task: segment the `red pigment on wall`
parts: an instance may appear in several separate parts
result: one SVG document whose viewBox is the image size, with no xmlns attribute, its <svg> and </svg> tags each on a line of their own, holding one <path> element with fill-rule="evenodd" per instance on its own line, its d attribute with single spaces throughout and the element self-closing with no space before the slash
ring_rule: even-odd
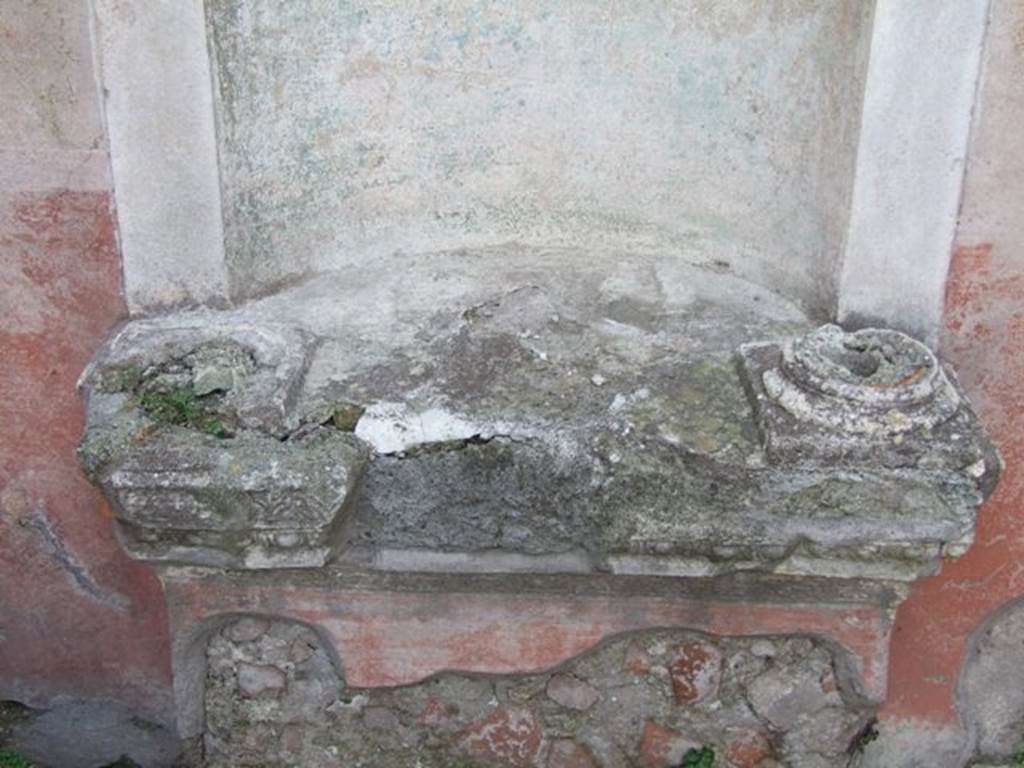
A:
<svg viewBox="0 0 1024 768">
<path fill-rule="evenodd" d="M 112 696 L 140 706 L 142 712 L 155 716 L 168 711 L 170 674 L 165 610 L 158 581 L 150 571 L 126 558 L 116 541 L 104 501 L 79 471 L 74 451 L 83 427 L 83 412 L 75 381 L 108 331 L 126 313 L 120 293 L 120 263 L 109 193 L 61 191 L 0 196 L 0 257 L 8 283 L 0 333 L 0 420 L 4 434 L 0 452 L 0 696 L 43 705 L 51 695 Z"/>
<path fill-rule="evenodd" d="M 998 490 L 981 510 L 976 543 L 963 558 L 945 564 L 940 574 L 916 584 L 910 599 L 899 608 L 891 646 L 890 697 L 883 714 L 892 718 L 915 717 L 942 723 L 955 723 L 955 684 L 970 634 L 985 617 L 1005 602 L 1024 593 L 1024 521 L 1019 504 L 1024 490 L 1024 401 L 1024 264 L 1014 264 L 988 242 L 958 246 L 954 254 L 947 288 L 943 356 L 956 368 L 980 415 L 1001 450 L 1006 466 Z"/>
</svg>

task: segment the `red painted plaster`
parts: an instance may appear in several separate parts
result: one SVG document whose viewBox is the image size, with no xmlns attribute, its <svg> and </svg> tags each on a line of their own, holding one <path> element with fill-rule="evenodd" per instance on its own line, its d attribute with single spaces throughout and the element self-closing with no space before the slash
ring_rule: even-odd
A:
<svg viewBox="0 0 1024 768">
<path fill-rule="evenodd" d="M 411 684 L 445 670 L 499 674 L 533 672 L 551 668 L 592 648 L 606 637 L 624 632 L 663 627 L 683 627 L 718 635 L 762 635 L 808 633 L 830 638 L 848 650 L 861 672 L 866 694 L 880 701 L 884 697 L 889 625 L 881 610 L 866 606 L 837 605 L 797 606 L 730 602 L 684 597 L 592 597 L 557 594 L 531 595 L 380 592 L 345 589 L 343 584 L 314 587 L 239 584 L 212 576 L 196 581 L 167 581 L 166 586 L 173 634 L 186 638 L 209 617 L 246 612 L 265 613 L 295 618 L 323 628 L 344 662 L 347 684 L 360 688 Z"/>
<path fill-rule="evenodd" d="M 75 386 L 77 378 L 110 327 L 124 315 L 114 220 L 107 191 L 6 191 L 0 201 L 0 258 L 8 284 L 0 327 L 0 423 L 4 426 L 0 448 L 0 695 L 40 705 L 55 695 L 112 696 L 138 705 L 142 712 L 158 716 L 169 708 L 169 669 L 166 618 L 159 584 L 150 571 L 130 561 L 117 544 L 104 502 L 79 471 L 74 451 L 83 427 L 83 410 Z"/>
<path fill-rule="evenodd" d="M 981 511 L 975 545 L 959 560 L 946 563 L 940 574 L 916 585 L 910 599 L 899 609 L 891 650 L 890 697 L 883 715 L 892 718 L 919 718 L 944 724 L 956 721 L 955 687 L 969 635 L 984 618 L 1005 602 L 1024 594 L 1024 517 L 1021 513 L 1021 500 L 1024 489 L 1024 264 L 987 242 L 961 244 L 954 253 L 948 285 L 943 355 L 954 365 L 980 414 L 999 446 L 1006 464 L 998 490 Z"/>
</svg>

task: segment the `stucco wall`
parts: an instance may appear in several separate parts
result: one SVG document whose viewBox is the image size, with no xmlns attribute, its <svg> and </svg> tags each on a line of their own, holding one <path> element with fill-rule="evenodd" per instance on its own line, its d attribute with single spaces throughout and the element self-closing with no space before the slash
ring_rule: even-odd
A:
<svg viewBox="0 0 1024 768">
<path fill-rule="evenodd" d="M 461 248 L 512 241 L 571 247 L 640 250 L 733 270 L 824 313 L 833 307 L 835 274 L 845 232 L 872 2 L 865 0 L 768 0 L 740 3 L 683 0 L 630 4 L 525 0 L 496 4 L 465 0 L 441 5 L 423 0 L 401 3 L 256 0 L 212 0 L 208 5 L 209 38 L 214 61 L 229 269 L 234 296 L 246 296 L 305 273 L 407 253 Z"/>
<path fill-rule="evenodd" d="M 111 696 L 133 704 L 140 716 L 165 717 L 170 703 L 166 620 L 160 586 L 151 572 L 128 559 L 116 543 L 103 499 L 80 474 L 74 452 L 84 421 L 75 381 L 108 329 L 126 312 L 121 296 L 120 257 L 90 40 L 87 6 L 84 2 L 1 0 L 0 5 L 0 237 L 0 507 L 0 699 L 16 699 L 35 706 L 48 704 L 55 696 Z"/>
<path fill-rule="evenodd" d="M 1007 465 L 996 493 L 982 509 L 976 543 L 964 558 L 946 564 L 939 575 L 919 583 L 899 611 L 893 637 L 889 700 L 882 721 L 890 733 L 902 732 L 904 740 L 880 739 L 877 765 L 892 768 L 914 765 L 959 766 L 962 754 L 973 750 L 972 716 L 965 708 L 962 683 L 967 665 L 979 663 L 969 652 L 970 637 L 985 631 L 984 620 L 1024 593 L 1024 402 L 1021 397 L 1021 382 L 1024 378 L 1024 131 L 1024 4 L 1017 0 L 993 0 L 979 96 L 976 106 L 958 234 L 947 285 L 942 354 L 957 368 L 960 378 L 999 446 Z M 1019 690 L 1024 684 L 1024 670 L 1007 667 L 1002 679 L 1005 686 Z M 1019 737 L 1024 744 L 1024 711 Z"/>
<path fill-rule="evenodd" d="M 96 100 L 85 3 L 0 1 L 0 229 L 0 392 L 0 422 L 4 427 L 0 460 L 0 695 L 40 704 L 57 694 L 108 695 L 129 699 L 151 712 L 167 706 L 169 677 L 162 595 L 151 573 L 127 560 L 114 540 L 108 514 L 89 485 L 79 476 L 73 452 L 82 424 L 74 380 L 105 333 L 126 312 L 120 298 L 120 264 L 102 128 Z M 891 695 L 882 725 L 928 722 L 925 741 L 899 743 L 903 755 L 920 758 L 940 729 L 955 729 L 957 680 L 971 631 L 1004 602 L 1024 593 L 1020 499 L 1024 489 L 1024 419 L 1020 396 L 1024 293 L 1024 134 L 1018 129 L 1024 117 L 1024 8 L 1018 0 L 995 0 L 957 248 L 954 254 L 943 347 L 1000 444 L 1008 465 L 999 493 L 985 509 L 977 544 L 968 555 L 921 585 L 900 613 L 892 653 Z M 355 179 L 352 199 L 308 198 L 310 220 L 333 223 L 320 247 L 290 251 L 284 247 L 320 233 L 270 224 L 264 250 L 245 254 L 236 244 L 232 264 L 241 290 L 254 291 L 286 275 L 387 250 L 341 248 L 342 237 L 355 233 L 358 242 L 398 243 L 407 223 L 415 237 L 441 248 L 447 236 L 443 218 L 391 222 L 339 215 L 374 210 L 375 195 L 434 200 L 442 212 L 450 199 L 469 211 L 476 200 L 458 183 L 483 177 L 479 190 L 498 196 L 505 187 L 490 180 L 492 174 L 532 179 L 534 194 L 585 188 L 587 180 L 646 161 L 659 170 L 645 147 L 631 144 L 637 156 L 606 155 L 600 143 L 588 156 L 591 162 L 534 179 L 530 169 L 496 165 L 487 174 L 455 155 L 450 178 L 439 165 L 434 184 L 410 191 L 382 171 L 341 164 L 338 177 Z M 338 84 L 338 93 L 364 88 L 378 97 L 361 108 L 374 111 L 401 151 L 409 152 L 445 131 L 464 131 L 483 147 L 502 122 L 419 125 L 415 106 L 404 121 L 389 119 L 386 95 L 404 88 L 422 93 L 427 74 L 371 69 L 363 85 Z M 616 136 L 634 124 L 614 113 L 577 126 L 574 115 L 596 105 L 596 88 L 558 123 L 566 136 L 545 133 L 535 141 L 538 156 L 547 157 L 587 137 Z M 782 284 L 807 285 L 830 261 L 758 261 L 750 254 L 737 268 Z M 669 205 L 643 185 L 635 184 L 617 203 L 634 215 L 652 209 L 681 231 Z M 352 152 L 309 147 L 310 157 L 330 169 L 365 153 L 343 130 L 327 136 Z M 267 170 L 267 195 L 288 192 L 289 144 L 275 143 L 278 162 Z M 740 143 L 711 132 L 698 135 L 702 152 L 683 157 L 700 164 L 716 146 L 727 157 Z M 615 64 L 624 73 L 654 45 L 634 41 Z M 714 200 L 723 190 L 704 191 L 665 182 L 681 200 Z M 742 29 L 747 44 L 767 39 L 739 22 L 714 45 L 741 45 L 729 37 Z M 445 83 L 473 90 L 474 79 L 448 62 Z M 555 87 L 527 80 L 529 93 L 555 102 Z M 555 231 L 549 220 L 528 219 L 527 233 Z M 799 23 L 838 30 L 816 11 Z M 508 234 L 488 218 L 480 238 Z M 609 41 L 593 50 L 608 52 L 612 35 L 595 22 L 591 28 Z M 603 234 L 612 242 L 622 233 L 614 216 Z M 314 53 L 323 45 L 321 33 L 301 41 Z M 640 34 L 626 24 L 615 35 L 627 42 Z M 751 171 L 750 187 L 760 194 L 762 177 Z M 652 247 L 662 247 L 661 229 L 653 227 Z M 765 233 L 789 225 L 781 215 Z M 511 121 L 521 137 L 531 123 Z M 737 226 L 763 226 L 754 215 Z M 265 127 L 278 127 L 270 115 L 264 117 Z M 240 278 L 252 266 L 252 284 Z M 648 83 L 652 95 L 668 98 Z"/>
</svg>

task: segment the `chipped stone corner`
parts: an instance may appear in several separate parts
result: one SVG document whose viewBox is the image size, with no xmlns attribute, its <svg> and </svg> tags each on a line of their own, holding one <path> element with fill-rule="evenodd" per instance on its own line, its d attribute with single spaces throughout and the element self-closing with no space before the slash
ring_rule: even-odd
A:
<svg viewBox="0 0 1024 768">
<path fill-rule="evenodd" d="M 79 451 L 83 467 L 112 503 L 121 540 L 129 554 L 145 561 L 254 569 L 321 566 L 329 559 L 337 530 L 343 524 L 369 452 L 362 443 L 344 431 L 314 424 L 301 430 L 295 406 L 315 343 L 305 332 L 281 325 L 223 324 L 203 313 L 174 321 L 139 321 L 117 333 L 81 378 L 88 404 L 88 423 Z"/>
</svg>

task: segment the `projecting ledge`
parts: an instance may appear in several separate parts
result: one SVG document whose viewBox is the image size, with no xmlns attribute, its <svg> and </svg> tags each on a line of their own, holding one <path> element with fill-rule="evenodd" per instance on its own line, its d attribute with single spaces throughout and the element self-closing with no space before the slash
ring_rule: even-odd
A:
<svg viewBox="0 0 1024 768">
<path fill-rule="evenodd" d="M 130 323 L 111 339 L 82 379 L 90 417 L 81 452 L 85 468 L 111 501 L 128 552 L 153 563 L 245 569 L 319 567 L 331 561 L 367 571 L 537 573 L 709 576 L 738 572 L 907 582 L 934 570 L 942 556 L 960 554 L 972 540 L 977 507 L 995 484 L 1000 462 L 953 378 L 927 349 L 901 334 L 880 330 L 846 334 L 833 325 L 817 329 L 798 310 L 770 292 L 721 272 L 655 257 L 596 254 L 570 259 L 562 252 L 508 248 L 422 256 L 326 275 L 232 311 L 188 313 Z"/>
</svg>

